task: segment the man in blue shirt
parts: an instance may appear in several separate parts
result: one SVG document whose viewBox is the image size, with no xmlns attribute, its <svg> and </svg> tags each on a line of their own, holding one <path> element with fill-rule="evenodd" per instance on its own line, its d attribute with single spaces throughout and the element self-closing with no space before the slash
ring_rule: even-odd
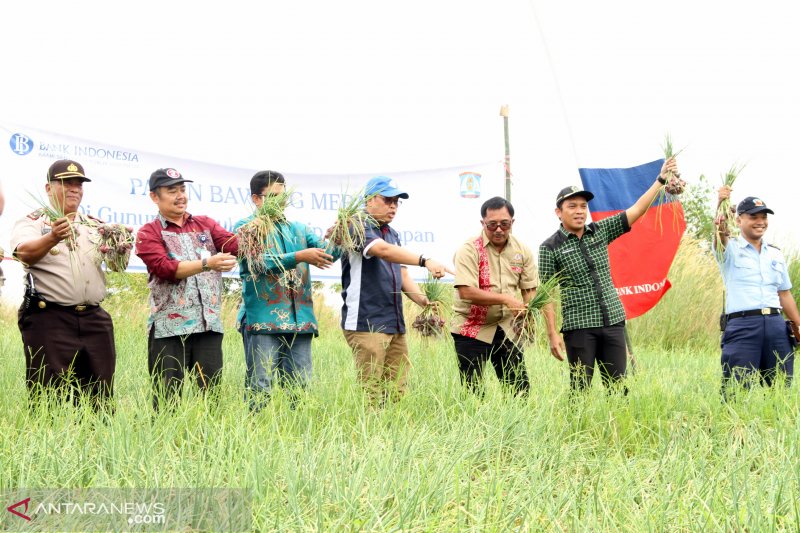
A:
<svg viewBox="0 0 800 533">
<path fill-rule="evenodd" d="M 366 387 L 372 401 L 380 404 L 389 395 L 396 397 L 404 393 L 409 362 L 402 302 L 402 292 L 423 308 L 431 304 L 403 265 L 423 266 L 436 278 L 441 278 L 449 270 L 439 262 L 401 247 L 398 233 L 388 225 L 394 219 L 402 199 L 408 199 L 410 195 L 398 189 L 393 179 L 383 176 L 371 178 L 365 189 L 365 209 L 377 223 L 365 228 L 366 237 L 362 249 L 342 255 L 342 292 L 343 302 L 341 325 L 346 341 L 353 351 L 359 379 Z"/>
<path fill-rule="evenodd" d="M 313 308 L 311 279 L 309 269 L 311 265 L 324 269 L 329 267 L 339 254 L 338 250 L 327 252 L 325 242 L 303 223 L 286 221 L 277 223 L 273 235 L 267 238 L 274 247 L 264 257 L 266 273 L 249 272 L 247 260 L 240 255 L 239 260 L 243 302 L 238 317 L 244 346 L 246 367 L 245 386 L 251 409 L 259 410 L 265 402 L 276 379 L 286 384 L 304 387 L 310 379 L 312 371 L 311 346 L 312 338 L 318 335 L 318 327 Z M 258 209 L 263 204 L 265 196 L 284 193 L 285 177 L 276 171 L 260 171 L 253 176 L 250 183 L 252 201 Z M 235 231 L 254 219 L 254 214 L 235 224 Z"/>
<path fill-rule="evenodd" d="M 725 314 L 723 318 L 722 354 L 723 394 L 732 379 L 748 387 L 756 376 L 767 386 L 772 385 L 778 373 L 785 376 L 789 383 L 793 372 L 794 353 L 789 338 L 786 324 L 781 315 L 781 309 L 789 320 L 792 331 L 797 336 L 797 326 L 800 322 L 800 314 L 790 291 L 792 287 L 785 259 L 778 248 L 766 242 L 764 235 L 768 227 L 768 214 L 775 214 L 760 198 L 747 197 L 738 204 L 736 211 L 736 222 L 741 234 L 733 239 L 727 233 L 725 220 L 716 220 L 719 241 L 724 248 L 723 258 L 720 267 L 726 291 Z M 731 187 L 724 186 L 719 191 L 719 201 L 730 197 Z"/>
</svg>

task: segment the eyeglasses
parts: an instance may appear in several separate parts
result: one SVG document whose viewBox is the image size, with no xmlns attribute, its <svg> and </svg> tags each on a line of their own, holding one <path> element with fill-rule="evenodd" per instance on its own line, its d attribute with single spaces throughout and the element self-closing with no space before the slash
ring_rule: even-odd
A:
<svg viewBox="0 0 800 533">
<path fill-rule="evenodd" d="M 499 227 L 503 229 L 503 230 L 507 230 L 511 228 L 514 220 L 504 220 L 496 223 L 496 221 L 486 222 L 483 223 L 486 228 L 491 231 L 495 230 Z"/>
<path fill-rule="evenodd" d="M 389 197 L 379 196 L 382 200 L 387 206 L 393 205 L 397 205 L 398 206 L 402 205 L 402 200 L 398 197 Z"/>
<path fill-rule="evenodd" d="M 258 194 L 252 195 L 262 198 L 268 198 L 280 196 L 283 192 L 284 191 L 280 192 L 267 192 L 262 194 Z"/>
</svg>

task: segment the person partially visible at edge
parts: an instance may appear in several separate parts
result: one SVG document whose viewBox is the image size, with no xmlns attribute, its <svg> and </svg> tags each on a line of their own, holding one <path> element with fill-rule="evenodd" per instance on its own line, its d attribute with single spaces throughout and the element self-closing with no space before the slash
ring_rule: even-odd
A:
<svg viewBox="0 0 800 533">
<path fill-rule="evenodd" d="M 779 380 L 789 384 L 793 375 L 794 350 L 788 334 L 793 333 L 795 339 L 800 339 L 800 314 L 791 292 L 792 285 L 784 256 L 779 249 L 764 238 L 769 223 L 768 214 L 774 214 L 759 197 L 747 197 L 737 205 L 735 222 L 741 234 L 733 240 L 727 232 L 727 215 L 714 221 L 722 248 L 722 260 L 719 264 L 725 288 L 725 314 L 722 321 L 722 371 L 723 395 L 727 396 L 731 382 L 737 382 L 748 388 L 757 378 L 768 387 Z M 724 186 L 718 190 L 718 202 L 730 198 L 732 188 Z M 784 321 L 781 310 L 789 322 Z"/>
<path fill-rule="evenodd" d="M 99 406 L 112 397 L 116 357 L 113 322 L 110 316 L 100 305 L 106 294 L 106 279 L 101 266 L 102 260 L 94 245 L 101 239 L 97 228 L 99 221 L 79 213 L 85 183 L 90 182 L 81 164 L 71 160 L 58 160 L 48 169 L 45 189 L 51 210 L 65 216 L 51 221 L 44 208 L 38 209 L 15 223 L 11 238 L 12 254 L 23 264 L 27 277 L 25 298 L 18 314 L 18 324 L 22 337 L 25 355 L 26 381 L 32 402 L 45 387 L 63 390 L 69 387 L 78 392 L 75 399 L 82 395 L 90 397 Z"/>
<path fill-rule="evenodd" d="M 555 306 L 551 303 L 543 308 L 546 322 L 551 354 L 559 360 L 563 360 L 565 350 L 569 365 L 571 390 L 578 391 L 587 388 L 591 383 L 596 362 L 606 387 L 619 382 L 626 374 L 627 355 L 624 330 L 625 314 L 621 301 L 612 283 L 608 253 L 608 245 L 627 231 L 648 209 L 666 182 L 668 173 L 679 174 L 674 158 L 667 159 L 650 188 L 628 209 L 598 222 L 586 223 L 589 213 L 588 203 L 595 197 L 592 193 L 575 186 L 563 188 L 557 195 L 555 213 L 561 222 L 559 229 L 539 246 L 539 271 L 542 284 L 554 276 L 558 276 L 561 294 L 562 324 L 561 332 L 557 331 Z"/>
<path fill-rule="evenodd" d="M 528 393 L 529 382 L 522 351 L 514 342 L 513 320 L 535 294 L 538 283 L 538 274 L 532 251 L 512 234 L 514 219 L 514 209 L 511 203 L 499 196 L 488 200 L 480 207 L 482 230 L 480 234 L 467 240 L 455 253 L 454 263 L 456 272 L 454 286 L 458 294 L 453 304 L 454 316 L 451 333 L 454 340 L 461 380 L 472 390 L 476 390 L 481 378 L 484 364 L 490 361 L 499 380 L 516 393 Z"/>
<path fill-rule="evenodd" d="M 238 242 L 235 236 L 209 217 L 193 215 L 187 212 L 188 197 L 185 184 L 189 181 L 173 168 L 163 168 L 153 172 L 149 178 L 150 198 L 159 210 L 154 220 L 141 227 L 137 234 L 136 253 L 147 267 L 150 291 L 150 316 L 148 322 L 148 364 L 154 388 L 153 407 L 158 410 L 160 400 L 177 401 L 185 375 L 191 373 L 202 390 L 206 391 L 217 383 L 221 374 L 223 359 L 222 349 L 223 327 L 221 318 L 222 274 L 235 268 Z"/>
<path fill-rule="evenodd" d="M 2 294 L 2 288 L 4 284 L 5 279 L 3 273 L 2 266 L 1 264 L 5 257 L 5 253 L 1 245 L 0 247 L 0 294 Z M 5 200 L 2 189 L 0 184 L 0 216 L 2 215 L 4 208 Z"/>
<path fill-rule="evenodd" d="M 245 387 L 251 409 L 258 410 L 263 406 L 271 391 L 275 380 L 282 385 L 305 387 L 312 376 L 312 338 L 318 336 L 318 326 L 313 307 L 310 265 L 326 270 L 339 256 L 338 247 L 326 252 L 326 243 L 313 232 L 311 228 L 299 222 L 288 221 L 277 224 L 273 233 L 264 244 L 273 247 L 264 257 L 267 274 L 249 272 L 247 261 L 243 257 L 239 258 L 243 300 L 237 319 L 243 339 L 246 366 Z M 261 207 L 266 197 L 283 193 L 286 187 L 284 175 L 273 171 L 259 171 L 250 180 L 251 198 L 257 209 Z M 255 218 L 254 214 L 236 223 L 234 232 Z"/>
<path fill-rule="evenodd" d="M 410 196 L 398 188 L 394 180 L 384 176 L 377 176 L 368 181 L 365 190 L 365 209 L 377 223 L 365 227 L 366 238 L 360 250 L 342 255 L 342 299 L 341 327 L 346 340 L 353 352 L 358 376 L 373 403 L 382 404 L 387 399 L 398 399 L 405 391 L 410 363 L 405 334 L 402 293 L 421 307 L 432 305 L 403 265 L 425 266 L 434 278 L 440 278 L 450 271 L 440 262 L 401 247 L 398 233 L 389 225 L 395 217 L 402 200 Z"/>
</svg>

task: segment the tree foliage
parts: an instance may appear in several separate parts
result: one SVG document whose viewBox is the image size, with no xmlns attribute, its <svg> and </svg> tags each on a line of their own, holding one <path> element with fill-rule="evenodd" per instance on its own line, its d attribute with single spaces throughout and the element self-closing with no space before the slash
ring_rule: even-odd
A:
<svg viewBox="0 0 800 533">
<path fill-rule="evenodd" d="M 699 241 L 710 245 L 714 230 L 714 188 L 705 176 L 701 175 L 697 182 L 688 186 L 681 199 L 685 215 L 688 234 Z"/>
</svg>

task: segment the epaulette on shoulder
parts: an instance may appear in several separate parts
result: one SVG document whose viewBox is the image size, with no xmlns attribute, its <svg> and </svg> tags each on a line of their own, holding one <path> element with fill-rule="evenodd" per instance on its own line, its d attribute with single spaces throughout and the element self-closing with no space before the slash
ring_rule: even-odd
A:
<svg viewBox="0 0 800 533">
<path fill-rule="evenodd" d="M 767 246 L 775 249 L 780 251 L 781 250 L 780 247 L 777 246 L 773 244 L 769 243 L 767 243 Z"/>
<path fill-rule="evenodd" d="M 41 208 L 34 211 L 27 215 L 27 219 L 28 218 L 32 220 L 36 220 L 40 218 L 44 215 L 44 208 Z"/>
<path fill-rule="evenodd" d="M 566 238 L 560 230 L 559 230 L 542 242 L 540 246 L 541 248 L 542 246 L 552 251 L 554 251 L 563 244 Z"/>
</svg>

